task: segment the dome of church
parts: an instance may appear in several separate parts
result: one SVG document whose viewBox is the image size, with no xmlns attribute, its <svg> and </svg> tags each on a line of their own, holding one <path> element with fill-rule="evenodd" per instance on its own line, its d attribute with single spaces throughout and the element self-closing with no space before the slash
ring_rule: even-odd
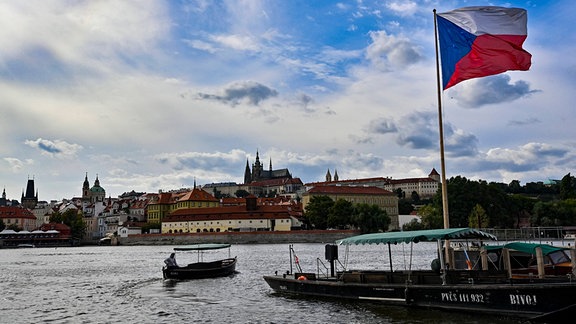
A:
<svg viewBox="0 0 576 324">
<path fill-rule="evenodd" d="M 94 187 L 90 188 L 90 192 L 94 193 L 105 192 L 104 188 L 103 188 L 99 186 L 92 186 Z"/>
</svg>

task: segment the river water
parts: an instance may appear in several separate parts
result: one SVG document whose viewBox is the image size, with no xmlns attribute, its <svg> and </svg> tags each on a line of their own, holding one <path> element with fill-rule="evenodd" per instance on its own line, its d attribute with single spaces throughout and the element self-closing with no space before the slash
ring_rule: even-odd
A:
<svg viewBox="0 0 576 324">
<path fill-rule="evenodd" d="M 98 246 L 59 248 L 0 249 L 0 323 L 274 323 L 510 323 L 510 320 L 491 317 L 381 306 L 374 304 L 296 298 L 275 294 L 261 277 L 276 272 L 282 273 L 290 269 L 287 244 L 233 245 L 229 254 L 238 257 L 237 273 L 231 277 L 188 281 L 163 280 L 161 270 L 163 260 L 172 252 L 173 246 Z M 351 246 L 350 268 L 381 268 L 389 266 L 388 252 L 383 245 Z M 295 244 L 294 248 L 304 272 L 316 272 L 316 257 L 324 258 L 324 244 Z M 430 243 L 414 244 L 413 270 L 428 268 L 436 247 Z M 180 265 L 196 261 L 196 254 L 183 254 L 179 252 L 176 257 Z M 408 268 L 409 257 L 392 257 L 395 269 Z M 204 259 L 227 257 L 229 252 L 220 251 L 207 254 Z M 398 252 L 409 252 L 410 245 L 401 244 L 393 247 Z M 344 248 L 339 247 L 340 262 L 345 263 Z"/>
</svg>

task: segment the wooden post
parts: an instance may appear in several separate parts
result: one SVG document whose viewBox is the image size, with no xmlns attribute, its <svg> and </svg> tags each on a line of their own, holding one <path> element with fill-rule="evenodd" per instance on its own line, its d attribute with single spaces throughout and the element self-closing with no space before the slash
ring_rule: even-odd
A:
<svg viewBox="0 0 576 324">
<path fill-rule="evenodd" d="M 576 275 L 576 248 L 572 248 L 571 250 L 570 248 L 570 254 L 572 269 L 572 274 L 575 275 Z"/>
<path fill-rule="evenodd" d="M 483 246 L 480 251 L 481 260 L 482 270 L 487 270 L 489 269 L 488 256 L 486 248 Z"/>
<path fill-rule="evenodd" d="M 541 247 L 537 247 L 535 248 L 537 264 L 538 273 L 538 277 L 540 278 L 544 278 L 545 276 L 544 260 L 543 255 L 542 249 Z"/>
<path fill-rule="evenodd" d="M 503 248 L 502 251 L 502 256 L 504 264 L 504 269 L 507 270 L 508 274 L 508 277 L 511 278 L 512 276 L 512 271 L 511 266 L 509 249 L 505 248 Z"/>
</svg>

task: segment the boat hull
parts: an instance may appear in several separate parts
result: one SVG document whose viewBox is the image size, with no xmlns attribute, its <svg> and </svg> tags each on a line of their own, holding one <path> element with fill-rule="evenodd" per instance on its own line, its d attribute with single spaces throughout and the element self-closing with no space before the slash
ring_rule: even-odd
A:
<svg viewBox="0 0 576 324">
<path fill-rule="evenodd" d="M 183 280 L 198 279 L 222 277 L 228 276 L 234 274 L 236 266 L 237 260 L 235 257 L 211 262 L 205 262 L 193 263 L 183 267 L 163 267 L 163 275 L 164 279 L 176 279 Z"/>
<path fill-rule="evenodd" d="M 542 283 L 526 281 L 511 281 L 503 282 L 492 279 L 492 283 L 471 280 L 461 283 L 451 283 L 443 284 L 441 279 L 435 280 L 432 273 L 428 276 L 421 273 L 408 281 L 405 275 L 398 276 L 382 273 L 369 272 L 370 279 L 363 278 L 357 281 L 352 278 L 347 282 L 345 275 L 338 278 L 317 279 L 312 276 L 304 280 L 302 275 L 264 276 L 265 281 L 276 292 L 296 295 L 370 301 L 388 305 L 429 308 L 456 311 L 496 314 L 507 316 L 523 318 L 534 318 L 550 315 L 562 311 L 571 315 L 575 315 L 576 295 L 576 283 L 568 282 L 550 282 Z M 422 283 L 423 280 L 429 280 L 429 283 Z"/>
</svg>

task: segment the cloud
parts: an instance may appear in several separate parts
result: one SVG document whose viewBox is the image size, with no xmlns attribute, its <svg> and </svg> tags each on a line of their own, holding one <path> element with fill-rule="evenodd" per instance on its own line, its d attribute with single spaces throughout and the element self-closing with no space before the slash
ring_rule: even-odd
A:
<svg viewBox="0 0 576 324">
<path fill-rule="evenodd" d="M 418 111 L 401 117 L 397 122 L 392 119 L 386 118 L 381 118 L 371 121 L 367 128 L 367 132 L 373 134 L 389 134 L 393 133 L 397 134 L 396 141 L 398 145 L 415 149 L 438 150 L 439 146 L 438 120 L 435 112 L 429 111 Z M 453 156 L 474 156 L 478 154 L 478 141 L 477 137 L 453 126 L 451 123 L 444 122 L 444 141 L 446 154 Z M 356 143 L 371 143 L 371 138 L 366 138 L 354 137 Z"/>
<path fill-rule="evenodd" d="M 392 11 L 398 15 L 405 17 L 406 16 L 410 16 L 417 12 L 418 8 L 418 6 L 415 2 L 411 1 L 407 1 L 399 2 L 394 1 L 386 3 L 386 8 L 387 8 Z"/>
<path fill-rule="evenodd" d="M 535 124 L 543 122 L 539 119 L 534 117 L 530 117 L 532 118 L 527 118 L 523 120 L 512 120 L 508 122 L 508 125 L 513 126 L 521 126 Z"/>
<path fill-rule="evenodd" d="M 71 144 L 61 140 L 55 140 L 53 141 L 39 138 L 35 140 L 26 140 L 25 144 L 36 149 L 40 150 L 43 155 L 47 155 L 52 157 L 61 158 L 74 158 L 78 152 L 84 148 L 78 144 Z"/>
<path fill-rule="evenodd" d="M 494 167 L 512 172 L 522 172 L 536 170 L 544 165 L 549 164 L 551 159 L 554 160 L 560 159 L 568 154 L 569 150 L 542 143 L 529 143 L 514 149 L 498 148 L 490 149 L 486 154 L 486 163 L 490 164 Z"/>
<path fill-rule="evenodd" d="M 398 130 L 393 120 L 385 118 L 379 118 L 369 122 L 368 128 L 368 132 L 370 133 L 385 134 L 390 133 L 394 133 Z"/>
<path fill-rule="evenodd" d="M 419 47 L 411 43 L 410 39 L 404 38 L 398 38 L 392 35 L 388 35 L 385 31 L 373 31 L 369 33 L 373 43 L 369 45 L 366 51 L 366 58 L 370 61 L 377 67 L 388 71 L 394 67 L 405 67 L 416 63 L 422 60 L 423 58 Z"/>
<path fill-rule="evenodd" d="M 169 153 L 158 154 L 154 159 L 161 163 L 169 166 L 175 170 L 193 169 L 212 170 L 220 170 L 232 168 L 233 171 L 237 171 L 235 166 L 236 166 L 246 160 L 247 153 L 241 150 L 235 149 L 226 153 L 220 152 L 211 153 L 199 152 Z"/>
<path fill-rule="evenodd" d="M 198 93 L 197 96 L 200 99 L 209 99 L 219 101 L 233 105 L 236 105 L 243 102 L 252 105 L 259 105 L 262 101 L 278 95 L 277 91 L 273 89 L 254 81 L 239 81 L 229 85 L 221 91 L 222 93 L 217 95 L 213 94 Z"/>
<path fill-rule="evenodd" d="M 23 167 L 28 166 L 34 164 L 33 160 L 29 159 L 23 161 L 17 158 L 12 158 L 8 157 L 3 159 L 9 164 L 9 168 L 15 173 L 21 170 Z"/>
<path fill-rule="evenodd" d="M 258 51 L 260 48 L 258 42 L 251 37 L 247 36 L 237 35 L 216 35 L 218 36 L 213 36 L 212 40 L 224 46 L 235 50 L 244 51 Z"/>
<path fill-rule="evenodd" d="M 504 74 L 488 77 L 465 81 L 459 86 L 450 91 L 450 95 L 463 107 L 470 108 L 477 108 L 485 105 L 502 103 L 506 102 L 510 102 L 520 98 L 526 97 L 541 90 L 531 90 L 528 82 L 520 80 L 512 83 L 509 75 Z"/>
</svg>

